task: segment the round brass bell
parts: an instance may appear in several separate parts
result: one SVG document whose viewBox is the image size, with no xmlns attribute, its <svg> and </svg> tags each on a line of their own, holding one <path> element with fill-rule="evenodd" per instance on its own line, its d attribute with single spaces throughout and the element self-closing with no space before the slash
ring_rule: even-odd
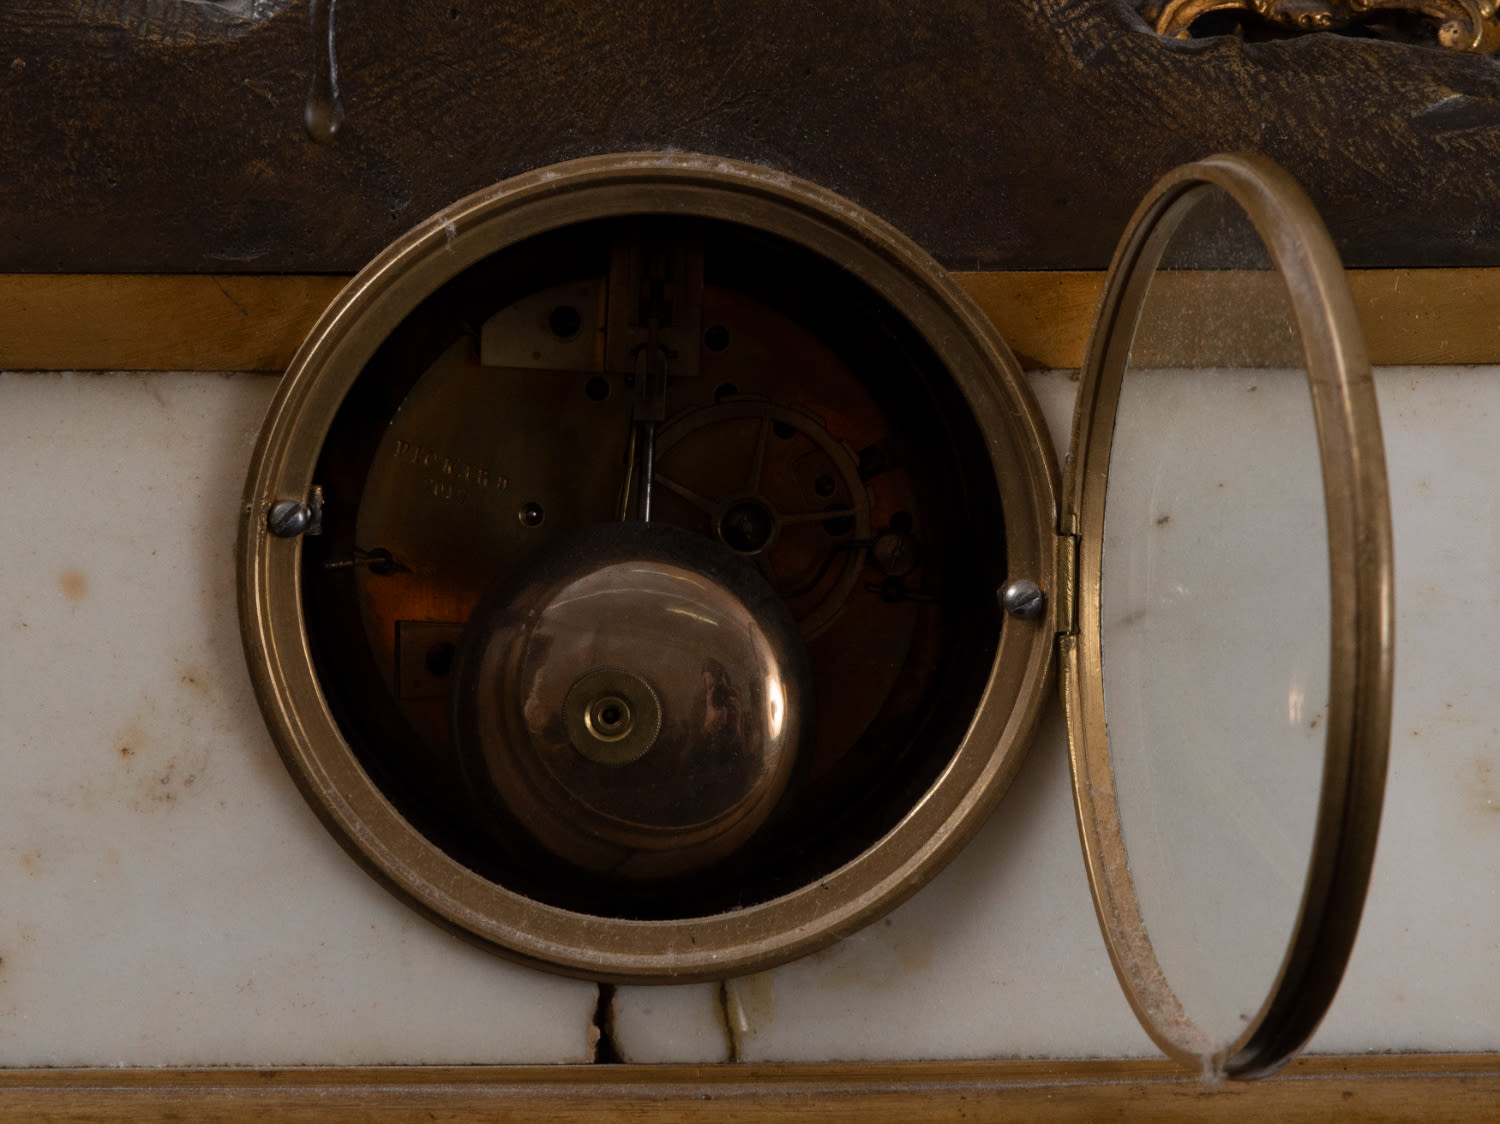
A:
<svg viewBox="0 0 1500 1124">
<path fill-rule="evenodd" d="M 497 803 L 552 855 L 585 871 L 631 878 L 661 877 L 701 869 L 739 849 L 771 815 L 792 774 L 811 703 L 806 654 L 795 622 L 781 599 L 745 561 L 705 538 L 665 525 L 631 522 L 592 526 L 556 542 L 516 580 L 498 583 L 473 614 L 460 645 L 456 673 L 454 729 L 476 799 Z"/>
</svg>

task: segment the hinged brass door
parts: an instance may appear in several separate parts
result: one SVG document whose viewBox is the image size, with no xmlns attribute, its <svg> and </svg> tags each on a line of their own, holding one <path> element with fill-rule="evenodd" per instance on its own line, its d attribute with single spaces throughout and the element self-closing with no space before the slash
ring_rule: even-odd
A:
<svg viewBox="0 0 1500 1124">
<path fill-rule="evenodd" d="M 1373 858 L 1385 777 L 1392 678 L 1392 547 L 1384 461 L 1373 383 L 1341 264 L 1311 204 L 1285 172 L 1257 157 L 1221 156 L 1179 169 L 1162 180 L 1139 208 L 1117 252 L 1089 346 L 1064 490 L 1062 526 L 1078 528 L 1076 635 L 1060 643 L 1076 806 L 1096 909 L 1117 974 L 1143 1026 L 1168 1054 L 1236 1078 L 1272 1072 L 1307 1041 L 1333 998 L 1354 940 Z"/>
</svg>

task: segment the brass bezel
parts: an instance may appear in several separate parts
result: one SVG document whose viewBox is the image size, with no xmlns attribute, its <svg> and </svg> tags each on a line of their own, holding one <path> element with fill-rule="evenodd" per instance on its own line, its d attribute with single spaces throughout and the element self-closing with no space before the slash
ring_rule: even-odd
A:
<svg viewBox="0 0 1500 1124">
<path fill-rule="evenodd" d="M 402 818 L 360 767 L 336 725 L 318 683 L 303 622 L 299 541 L 267 533 L 266 514 L 277 499 L 307 497 L 320 450 L 340 403 L 382 339 L 432 291 L 487 255 L 546 230 L 598 218 L 647 212 L 692 215 L 758 226 L 835 261 L 905 314 L 948 369 L 986 438 L 1007 523 L 1008 579 L 1029 578 L 1048 588 L 1055 569 L 1057 470 L 1044 422 L 1016 361 L 991 324 L 947 272 L 900 232 L 834 193 L 762 167 L 702 156 L 643 153 L 586 158 L 532 172 L 475 194 L 430 218 L 384 251 L 341 292 L 297 353 L 268 412 L 248 473 L 237 554 L 242 634 L 254 688 L 278 749 L 306 798 L 337 839 L 372 874 L 431 916 L 527 963 L 590 978 L 637 982 L 711 979 L 766 968 L 822 947 L 895 907 L 931 878 L 977 831 L 1012 779 L 1034 732 L 1052 670 L 1054 619 L 1006 622 L 981 702 L 954 757 L 922 799 L 890 832 L 853 860 L 811 886 L 731 914 L 643 923 L 582 914 L 542 905 L 486 880 L 444 855 Z"/>
<path fill-rule="evenodd" d="M 1064 489 L 1063 531 L 1078 535 L 1078 606 L 1076 634 L 1060 636 L 1060 675 L 1069 722 L 1070 756 L 1078 821 L 1095 906 L 1116 973 L 1138 1018 L 1156 1043 L 1176 1059 L 1233 1077 L 1254 1077 L 1279 1069 L 1310 1037 L 1334 996 L 1354 941 L 1375 852 L 1389 744 L 1393 656 L 1393 561 L 1386 471 L 1372 376 L 1343 267 L 1314 207 L 1293 179 L 1277 166 L 1254 156 L 1218 156 L 1180 168 L 1160 180 L 1138 208 L 1116 253 L 1088 348 Z M 1119 826 L 1105 719 L 1100 634 L 1100 589 L 1106 481 L 1120 388 L 1147 288 L 1186 197 L 1205 184 L 1224 189 L 1248 215 L 1286 282 L 1302 341 L 1318 434 L 1328 522 L 1331 601 L 1330 699 L 1321 790 L 1312 855 L 1300 910 L 1280 971 L 1263 1005 L 1236 1041 L 1216 1050 L 1189 1020 L 1160 969 L 1140 915 Z"/>
</svg>

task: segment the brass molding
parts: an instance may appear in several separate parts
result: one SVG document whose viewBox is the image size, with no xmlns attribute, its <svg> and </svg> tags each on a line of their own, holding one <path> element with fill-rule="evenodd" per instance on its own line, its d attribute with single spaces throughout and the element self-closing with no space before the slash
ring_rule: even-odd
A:
<svg viewBox="0 0 1500 1124">
<path fill-rule="evenodd" d="M 222 275 L 0 274 L 0 371 L 174 371 L 283 373 L 323 311 L 350 279 L 339 275 Z M 1491 312 L 1500 300 L 1500 269 L 1375 269 L 1346 271 L 1374 366 L 1500 364 L 1500 323 Z M 954 272 L 951 276 L 981 308 L 1026 370 L 1081 368 L 1089 326 L 1103 287 L 1103 271 Z"/>
<path fill-rule="evenodd" d="M 1290 1119 L 1478 1119 L 1500 1112 L 1500 1054 L 1390 1054 L 1300 1057 L 1278 1075 L 1255 1083 L 1205 1083 L 1197 1072 L 1161 1059 L 1024 1060 L 831 1064 L 468 1066 L 242 1069 L 23 1069 L 0 1071 L 0 1121 L 104 1122 L 186 1118 L 210 1123 L 268 1119 L 379 1122 L 413 1119 L 549 1121 L 570 1124 L 621 1119 L 687 1122 L 827 1119 L 872 1124 L 979 1119 L 1276 1121 Z"/>
<path fill-rule="evenodd" d="M 1293 34 L 1335 30 L 1382 19 L 1417 18 L 1429 28 L 1442 48 L 1475 53 L 1492 53 L 1500 47 L 1500 25 L 1494 0 L 1148 0 L 1140 12 L 1159 35 L 1175 38 L 1192 38 L 1191 26 L 1201 17 L 1218 12 L 1236 12 L 1258 18 L 1273 28 Z"/>
</svg>

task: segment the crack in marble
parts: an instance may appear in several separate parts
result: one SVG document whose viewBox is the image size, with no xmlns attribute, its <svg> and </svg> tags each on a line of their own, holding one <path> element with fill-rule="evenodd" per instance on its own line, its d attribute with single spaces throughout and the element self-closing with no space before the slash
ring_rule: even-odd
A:
<svg viewBox="0 0 1500 1124">
<path fill-rule="evenodd" d="M 616 1064 L 623 1061 L 614 1032 L 614 1005 L 617 989 L 615 984 L 601 982 L 597 985 L 597 999 L 590 1032 L 593 1049 L 592 1061 L 597 1064 Z"/>
<path fill-rule="evenodd" d="M 730 980 L 722 980 L 717 984 L 715 1011 L 720 1023 L 725 1037 L 727 1057 L 730 1063 L 737 1063 L 742 1061 L 740 1036 L 737 1032 L 734 1018 L 730 1014 Z"/>
</svg>

